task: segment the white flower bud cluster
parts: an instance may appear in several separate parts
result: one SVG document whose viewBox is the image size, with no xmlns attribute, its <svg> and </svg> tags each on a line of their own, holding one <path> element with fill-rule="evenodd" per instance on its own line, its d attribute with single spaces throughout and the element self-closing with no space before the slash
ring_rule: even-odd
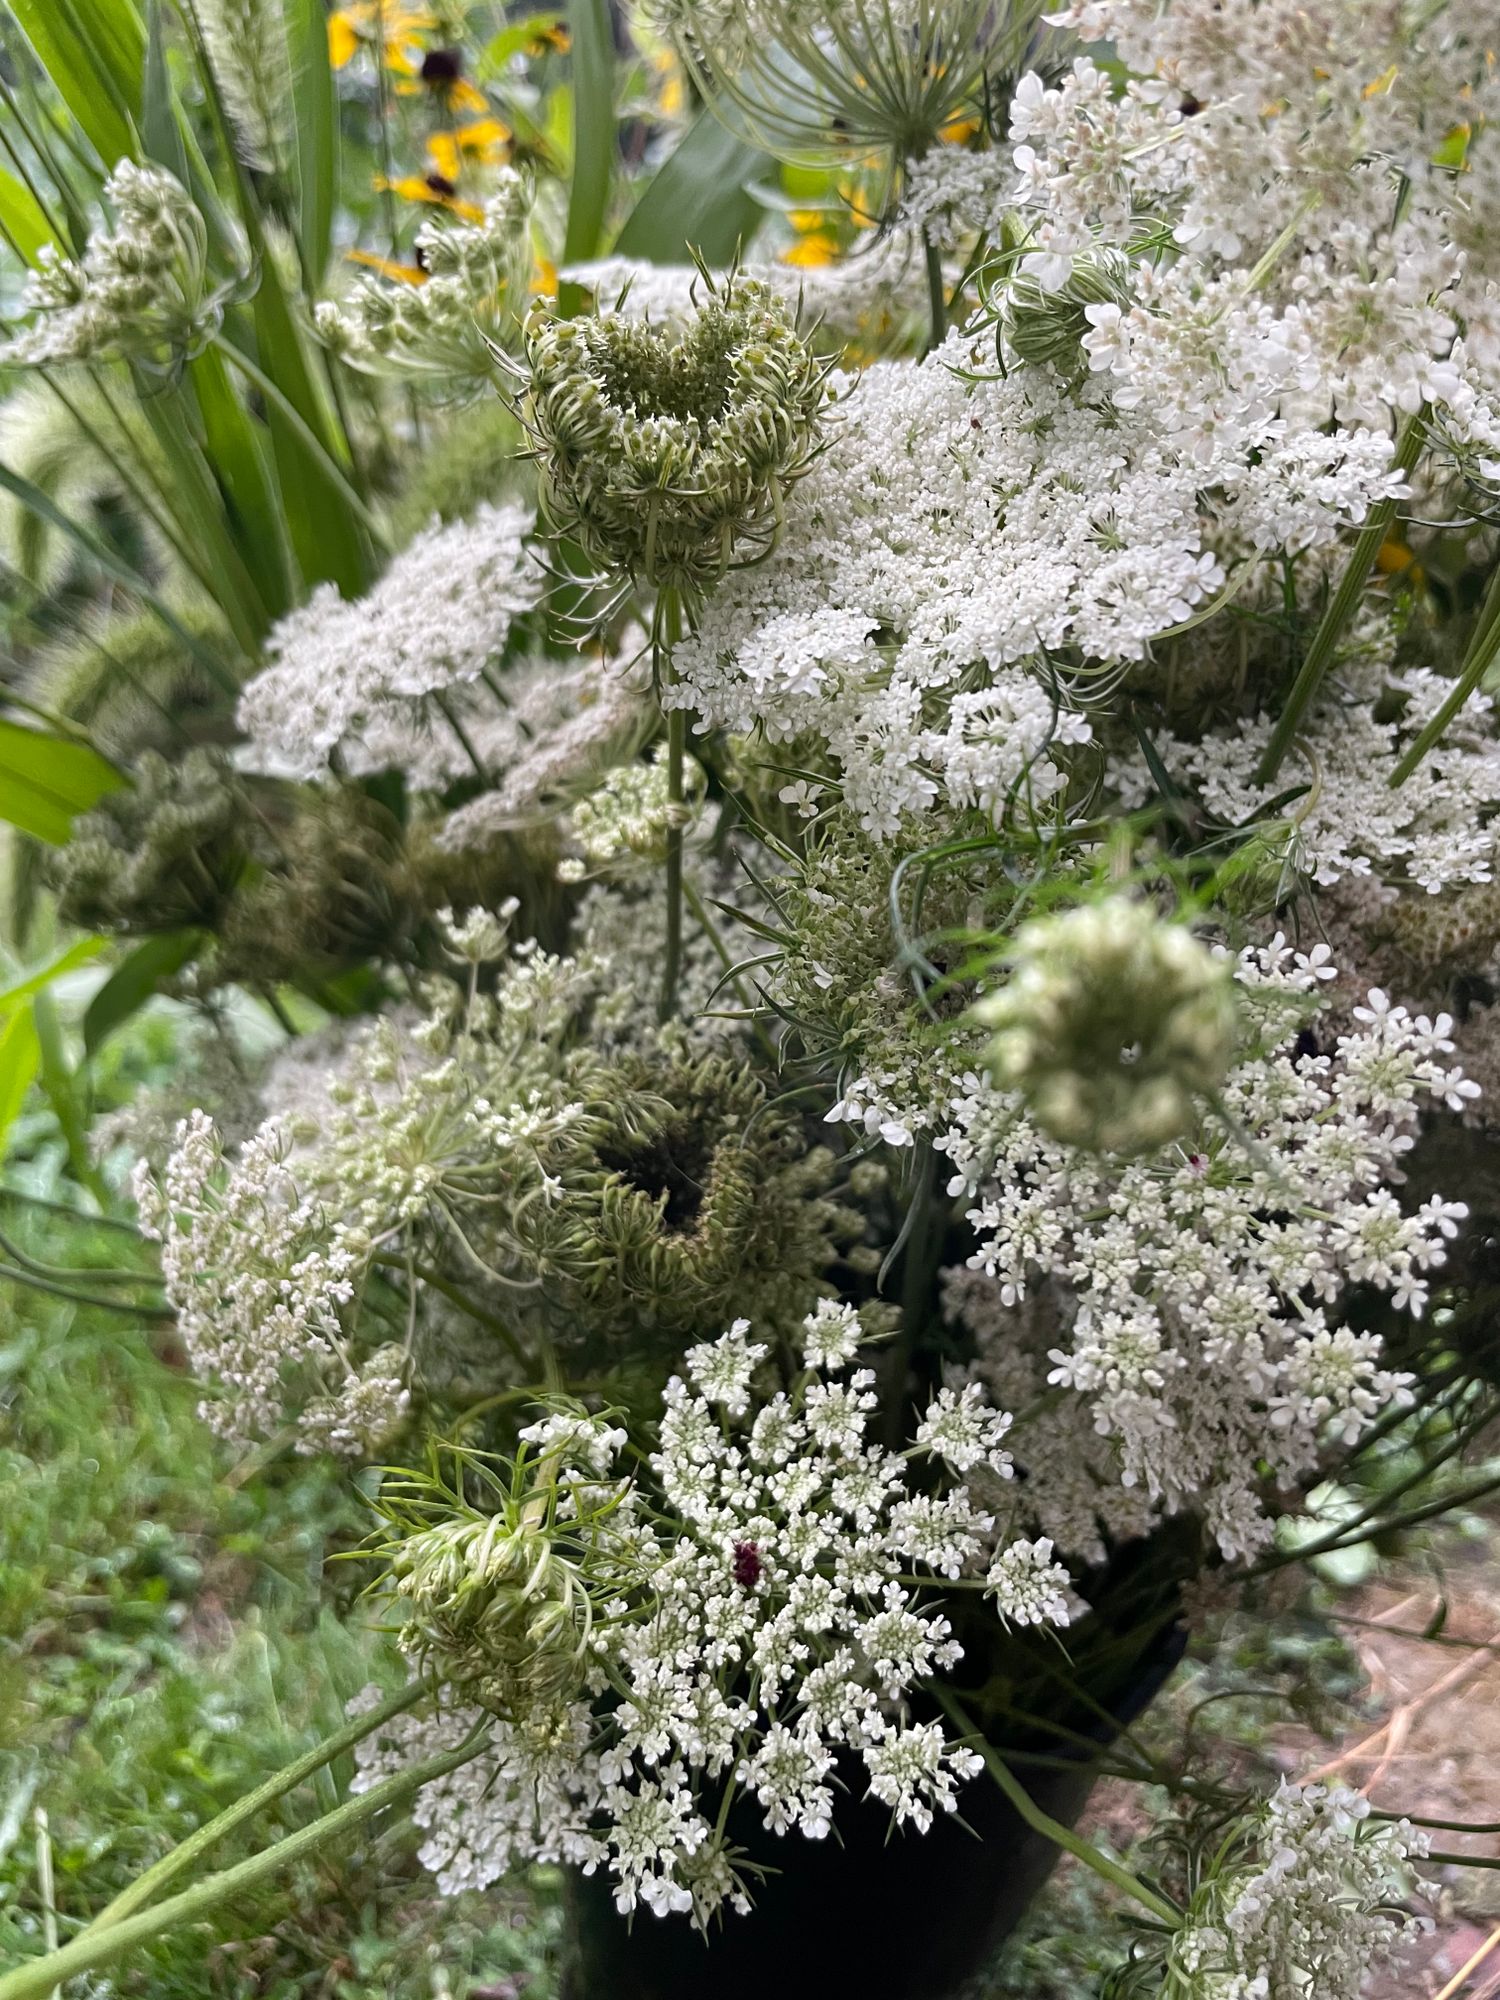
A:
<svg viewBox="0 0 1500 2000">
<path fill-rule="evenodd" d="M 514 503 L 484 504 L 466 522 L 434 523 L 414 539 L 364 597 L 347 602 L 328 584 L 275 626 L 266 644 L 269 663 L 243 690 L 238 719 L 262 768 L 309 779 L 323 771 L 336 750 L 352 772 L 385 768 L 392 743 L 443 728 L 433 700 L 475 682 L 504 649 L 514 620 L 534 607 L 542 593 L 543 573 L 527 541 L 533 523 L 528 510 Z"/>
<path fill-rule="evenodd" d="M 648 761 L 615 766 L 589 796 L 579 801 L 568 816 L 568 827 L 582 857 L 566 857 L 559 867 L 560 880 L 582 880 L 587 873 L 609 870 L 611 864 L 662 860 L 669 830 L 685 825 L 693 814 L 693 800 L 703 789 L 704 773 L 695 760 L 685 760 L 684 797 L 674 801 L 670 796 L 666 763 L 655 753 Z"/>
<path fill-rule="evenodd" d="M 1068 1145 L 1127 1155 L 1152 1151 L 1185 1134 L 1199 1119 L 1202 1098 L 1218 1089 L 1236 1049 L 1235 995 L 1229 967 L 1181 925 L 1164 921 L 1143 902 L 1118 896 L 1026 923 L 1013 941 L 1005 984 L 977 1004 L 976 1016 L 994 1031 L 987 1055 L 998 1084 L 1019 1093 L 1038 1127 Z"/>
<path fill-rule="evenodd" d="M 22 309 L 35 315 L 34 322 L 0 350 L 0 363 L 12 366 L 51 366 L 126 358 L 165 365 L 195 353 L 217 332 L 227 297 L 238 277 L 217 285 L 210 272 L 207 225 L 189 195 L 165 168 L 121 159 L 104 183 L 103 200 L 110 221 L 91 232 L 81 260 L 73 263 L 52 245 L 46 245 L 22 292 Z"/>
<path fill-rule="evenodd" d="M 314 323 L 323 342 L 350 365 L 372 373 L 390 373 L 445 386 L 450 394 L 489 380 L 494 372 L 490 343 L 513 346 L 525 303 L 531 267 L 532 185 L 527 177 L 509 166 L 500 170 L 498 189 L 486 200 L 481 221 L 435 220 L 422 225 L 414 243 L 419 269 L 413 282 L 364 276 L 344 300 L 319 302 Z"/>
</svg>

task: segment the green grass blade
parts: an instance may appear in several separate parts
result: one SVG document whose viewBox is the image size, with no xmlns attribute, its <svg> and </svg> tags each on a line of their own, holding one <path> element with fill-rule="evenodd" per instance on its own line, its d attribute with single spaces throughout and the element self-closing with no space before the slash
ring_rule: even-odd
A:
<svg viewBox="0 0 1500 2000">
<path fill-rule="evenodd" d="M 0 231 L 15 249 L 16 254 L 28 264 L 34 264 L 43 245 L 55 240 L 54 233 L 34 196 L 21 180 L 6 170 L 0 168 Z"/>
<path fill-rule="evenodd" d="M 149 10 L 148 33 L 142 90 L 141 137 L 148 156 L 170 171 L 184 187 L 189 185 L 188 163 L 166 58 L 162 10 L 159 0 L 153 0 Z"/>
<path fill-rule="evenodd" d="M 8 1134 L 20 1111 L 40 1065 L 40 1052 L 33 1015 L 29 1007 L 20 1007 L 0 1019 L 0 1157 L 4 1156 Z"/>
<path fill-rule="evenodd" d="M 159 991 L 164 981 L 190 961 L 201 942 L 198 931 L 184 930 L 152 936 L 134 948 L 116 968 L 91 1001 L 84 1015 L 83 1036 L 86 1056 L 91 1057 L 107 1039 Z"/>
<path fill-rule="evenodd" d="M 160 619 L 226 692 L 236 693 L 236 682 L 216 653 L 186 627 L 152 589 L 144 577 L 94 533 L 65 513 L 47 494 L 30 481 L 0 461 L 0 485 L 10 491 L 31 511 L 65 534 L 106 573 L 129 590 Z"/>
<path fill-rule="evenodd" d="M 10 0 L 12 11 L 48 77 L 107 169 L 123 156 L 135 156 L 146 39 L 131 0 Z"/>
<path fill-rule="evenodd" d="M 412 1707 L 427 1689 L 427 1683 L 414 1682 L 372 1710 L 361 1714 L 213 1818 L 146 1871 L 110 1902 L 85 1929 L 85 1937 L 114 1925 L 151 1900 L 213 1845 L 397 1715 Z"/>
<path fill-rule="evenodd" d="M 43 989 L 32 996 L 31 1009 L 39 1053 L 39 1081 L 63 1136 L 72 1177 L 103 1205 L 108 1199 L 108 1189 L 90 1156 L 88 1141 L 89 1116 L 66 1047 L 52 995 Z"/>
<path fill-rule="evenodd" d="M 223 357 L 210 347 L 193 359 L 188 369 L 202 422 L 204 453 L 224 500 L 228 531 L 255 585 L 260 605 L 274 619 L 291 606 L 285 531 L 278 495 L 253 421 L 230 381 Z"/>
<path fill-rule="evenodd" d="M 597 254 L 607 212 L 616 163 L 617 135 L 614 104 L 615 52 L 611 14 L 607 0 L 573 0 L 568 12 L 572 48 L 573 172 L 563 255 L 565 263 L 584 261 Z M 565 284 L 559 292 L 559 310 L 564 313 L 576 311 L 583 301 L 580 287 Z"/>
<path fill-rule="evenodd" d="M 339 179 L 337 101 L 329 54 L 327 19 L 322 0 L 286 0 L 286 25 L 292 76 L 292 103 L 298 155 L 298 238 L 305 284 L 311 293 L 322 283 L 330 251 L 333 217 Z"/>
<path fill-rule="evenodd" d="M 766 211 L 748 192 L 748 185 L 765 174 L 771 164 L 767 156 L 739 139 L 710 114 L 704 111 L 641 196 L 616 238 L 614 254 L 659 264 L 687 263 L 695 250 L 711 265 L 727 264 L 750 239 Z"/>
<path fill-rule="evenodd" d="M 119 1957 L 122 1953 L 169 1930 L 221 1914 L 225 1903 L 248 1887 L 277 1874 L 389 1808 L 406 1803 L 421 1787 L 470 1760 L 484 1744 L 473 1739 L 461 1747 L 395 1774 L 316 1821 L 244 1861 L 159 1904 L 119 1920 L 102 1931 L 86 1931 L 56 1952 L 29 1961 L 0 1976 L 0 2000 L 42 2000 L 65 1980 Z"/>
</svg>

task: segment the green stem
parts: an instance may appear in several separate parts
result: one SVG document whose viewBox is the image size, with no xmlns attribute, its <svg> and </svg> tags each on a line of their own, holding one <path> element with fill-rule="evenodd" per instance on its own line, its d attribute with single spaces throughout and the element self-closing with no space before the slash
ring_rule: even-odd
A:
<svg viewBox="0 0 1500 2000">
<path fill-rule="evenodd" d="M 100 1911 L 80 1934 L 85 1938 L 121 1921 L 150 1900 L 217 1842 L 393 1718 L 411 1707 L 431 1689 L 428 1682 L 418 1681 L 409 1684 L 375 1709 L 359 1716 L 206 1823 L 141 1874 Z"/>
<path fill-rule="evenodd" d="M 915 1168 L 903 1256 L 900 1333 L 895 1344 L 891 1364 L 891 1396 L 885 1412 L 887 1440 L 893 1450 L 904 1433 L 906 1383 L 919 1333 L 927 1320 L 933 1273 L 931 1268 L 932 1200 L 936 1175 L 936 1156 L 930 1144 L 919 1140 L 920 1156 Z"/>
<path fill-rule="evenodd" d="M 160 1287 L 164 1280 L 148 1270 L 78 1268 L 50 1265 L 31 1257 L 4 1232 L 0 1230 L 0 1248 L 16 1265 L 32 1274 L 62 1283 L 87 1282 L 96 1284 L 141 1285 Z"/>
<path fill-rule="evenodd" d="M 1306 711 L 1322 683 L 1344 630 L 1355 610 L 1400 503 L 1389 498 L 1375 505 L 1355 542 L 1347 566 L 1319 624 L 1256 773 L 1257 782 L 1268 786 L 1279 768 Z M 1398 434 L 1391 470 L 1406 474 L 1413 469 L 1425 441 L 1427 408 L 1426 404 L 1405 420 Z"/>
<path fill-rule="evenodd" d="M 1134 1900 L 1174 1931 L 1182 1927 L 1182 1913 L 1172 1904 L 1073 1831 L 1038 1808 L 993 1747 L 985 1741 L 954 1695 L 937 1683 L 929 1683 L 931 1693 L 948 1715 L 974 1744 L 1003 1794 L 1028 1826 Z M 0 1984 L 0 2000 L 10 1999 Z"/>
<path fill-rule="evenodd" d="M 58 1951 L 25 1963 L 0 1978 L 0 2000 L 42 2000 L 66 1980 L 116 1958 L 164 1932 L 216 1917 L 233 1897 L 365 1823 L 386 1808 L 404 1803 L 418 1790 L 470 1760 L 484 1745 L 472 1738 L 459 1748 L 400 1772 L 259 1853 L 150 1908 L 112 1923 L 106 1930 L 91 1929 Z"/>
<path fill-rule="evenodd" d="M 922 236 L 928 296 L 929 328 L 925 352 L 930 353 L 942 344 L 948 331 L 946 302 L 940 248 L 924 226 Z"/>
<path fill-rule="evenodd" d="M 74 1306 L 111 1312 L 154 1323 L 164 1323 L 175 1318 L 175 1313 L 163 1307 L 139 1305 L 109 1297 L 82 1292 L 16 1268 L 0 1263 L 0 1280 L 14 1283 L 23 1288 L 59 1298 Z M 152 1282 L 144 1277 L 142 1282 Z"/>
<path fill-rule="evenodd" d="M 386 536 L 376 516 L 360 495 L 344 470 L 334 460 L 325 444 L 280 387 L 248 356 L 222 334 L 216 334 L 210 345 L 244 374 L 266 400 L 270 402 L 319 465 L 330 484 L 336 489 L 379 548 L 388 546 Z"/>
<path fill-rule="evenodd" d="M 1483 679 L 1500 652 L 1500 563 L 1497 563 L 1485 596 L 1464 665 L 1442 705 L 1426 724 L 1400 761 L 1388 781 L 1390 788 L 1397 788 L 1411 775 Z"/>
<path fill-rule="evenodd" d="M 683 829 L 680 810 L 684 795 L 684 771 L 687 715 L 683 709 L 673 709 L 667 715 L 668 797 L 673 816 L 667 830 L 665 866 L 666 930 L 658 1019 L 664 1023 L 675 1014 L 682 953 L 683 909 Z M 662 594 L 653 631 L 653 678 L 658 691 L 672 678 L 672 650 L 681 630 L 680 599 L 670 586 Z"/>
</svg>

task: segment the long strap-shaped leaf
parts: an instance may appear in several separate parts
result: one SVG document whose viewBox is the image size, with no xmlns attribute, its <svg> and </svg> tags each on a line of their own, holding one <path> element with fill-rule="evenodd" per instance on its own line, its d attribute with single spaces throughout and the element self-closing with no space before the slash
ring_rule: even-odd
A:
<svg viewBox="0 0 1500 2000">
<path fill-rule="evenodd" d="M 573 0 L 568 11 L 572 53 L 573 169 L 564 248 L 564 262 L 573 263 L 591 259 L 598 251 L 615 171 L 617 133 L 614 106 L 615 49 L 609 0 Z M 576 311 L 583 301 L 580 287 L 565 284 L 559 292 L 559 309 L 565 313 Z"/>
<path fill-rule="evenodd" d="M 1256 774 L 1258 782 L 1267 786 L 1274 777 L 1328 669 L 1397 513 L 1397 500 L 1381 500 L 1369 513 L 1335 592 L 1324 613 L 1270 739 Z M 1425 441 L 1427 410 L 1426 405 L 1405 420 L 1397 439 L 1391 468 L 1404 476 L 1413 469 Z"/>
<path fill-rule="evenodd" d="M 660 264 L 687 263 L 695 252 L 711 265 L 726 264 L 747 244 L 766 211 L 747 189 L 771 164 L 768 156 L 745 143 L 705 110 L 650 183 L 624 223 L 614 244 L 614 254 Z"/>
<path fill-rule="evenodd" d="M 137 150 L 135 124 L 141 112 L 141 92 L 146 41 L 141 22 L 131 0 L 9 0 L 12 11 L 46 72 L 107 170 Z"/>
<path fill-rule="evenodd" d="M 1500 652 L 1500 563 L 1497 563 L 1478 617 L 1465 662 L 1444 701 L 1408 749 L 1388 781 L 1392 788 L 1400 786 L 1415 770 L 1489 672 Z"/>
</svg>

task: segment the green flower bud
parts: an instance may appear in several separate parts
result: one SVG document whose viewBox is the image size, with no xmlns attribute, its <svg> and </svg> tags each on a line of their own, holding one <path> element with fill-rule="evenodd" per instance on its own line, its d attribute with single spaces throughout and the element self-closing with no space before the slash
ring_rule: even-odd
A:
<svg viewBox="0 0 1500 2000">
<path fill-rule="evenodd" d="M 658 587 L 676 587 L 691 604 L 735 562 L 761 556 L 779 537 L 785 493 L 810 469 L 819 449 L 821 420 L 828 401 L 827 368 L 800 338 L 782 301 L 759 282 L 731 281 L 718 291 L 707 278 L 708 294 L 688 328 L 675 335 L 621 316 L 558 321 L 539 303 L 525 322 L 524 420 L 534 441 L 544 511 L 555 533 L 572 538 L 602 567 Z"/>
<path fill-rule="evenodd" d="M 1076 372 L 1083 358 L 1081 342 L 1089 330 L 1086 307 L 1098 304 L 1130 305 L 1127 260 L 1117 252 L 1103 249 L 1075 257 L 1068 276 L 1060 287 L 1048 290 L 1022 268 L 1006 289 L 1004 308 L 1005 333 L 1009 347 L 1020 361 L 1037 365 L 1051 364 L 1066 373 Z"/>
<path fill-rule="evenodd" d="M 1054 1138 L 1090 1150 L 1134 1154 L 1152 1151 L 1191 1130 L 1198 1116 L 1197 1099 L 1221 1083 L 1235 1051 L 1235 999 L 1230 968 L 1181 926 L 1161 920 L 1146 904 L 1119 897 L 1027 923 L 1016 937 L 1009 980 L 974 1010 L 995 1032 L 987 1056 L 997 1083 L 1020 1092 L 1034 1121 Z"/>
</svg>

